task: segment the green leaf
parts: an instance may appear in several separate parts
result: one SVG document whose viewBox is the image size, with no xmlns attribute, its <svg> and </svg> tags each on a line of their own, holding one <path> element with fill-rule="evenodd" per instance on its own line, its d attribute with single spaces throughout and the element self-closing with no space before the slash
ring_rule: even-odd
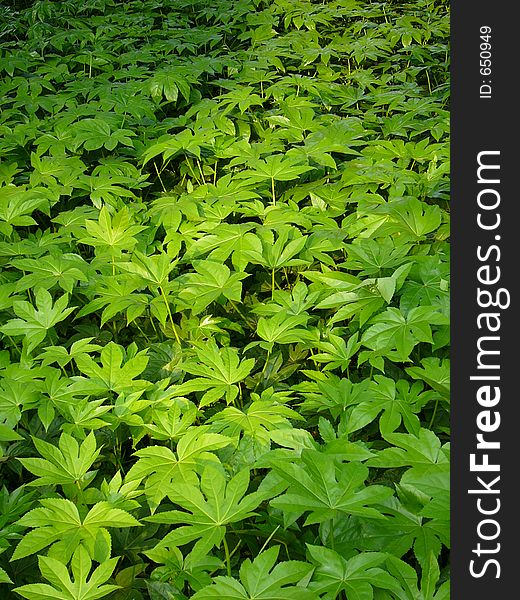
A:
<svg viewBox="0 0 520 600">
<path fill-rule="evenodd" d="M 113 131 L 109 123 L 99 118 L 86 118 L 76 123 L 72 128 L 74 139 L 71 147 L 76 151 L 82 146 L 88 151 L 96 150 L 104 147 L 108 150 L 113 150 L 120 144 L 127 146 L 132 146 L 131 137 L 136 136 L 133 131 L 126 129 L 118 129 Z"/>
<path fill-rule="evenodd" d="M 418 435 L 420 428 L 420 422 L 417 416 L 424 402 L 421 397 L 422 385 L 415 384 L 411 386 L 404 379 L 396 382 L 392 379 L 376 374 L 370 385 L 371 395 L 354 407 L 348 416 L 346 431 L 350 433 L 368 425 L 383 411 L 379 421 L 380 429 L 383 436 L 394 432 L 403 422 L 407 430 L 411 433 Z"/>
<path fill-rule="evenodd" d="M 136 455 L 139 460 L 132 467 L 127 474 L 126 479 L 132 481 L 145 479 L 145 492 L 149 506 L 153 513 L 167 493 L 171 485 L 185 483 L 197 485 L 196 469 L 209 462 L 219 462 L 213 451 L 223 448 L 232 443 L 232 439 L 222 435 L 207 432 L 207 426 L 190 428 L 179 440 L 175 453 L 168 448 L 161 446 L 151 446 L 137 451 Z"/>
<path fill-rule="evenodd" d="M 284 157 L 283 155 L 273 154 L 268 156 L 264 159 L 250 160 L 249 163 L 251 170 L 244 172 L 244 175 L 254 180 L 258 180 L 271 179 L 277 181 L 288 181 L 296 178 L 301 174 L 311 170 L 311 167 L 297 163 L 301 162 L 297 158 L 289 157 Z"/>
<path fill-rule="evenodd" d="M 394 578 L 387 572 L 379 567 L 387 559 L 387 554 L 380 552 L 362 552 L 347 560 L 333 550 L 320 546 L 315 546 L 307 544 L 307 548 L 312 560 L 317 566 L 314 572 L 311 587 L 321 595 L 327 593 L 327 597 L 336 598 L 343 590 L 349 599 L 362 600 L 374 600 L 374 587 L 394 591 L 399 590 L 400 586 Z"/>
<path fill-rule="evenodd" d="M 347 342 L 342 336 L 330 335 L 327 341 L 319 343 L 319 353 L 314 355 L 314 360 L 325 364 L 324 370 L 327 371 L 339 368 L 343 371 L 348 369 L 352 358 L 359 349 L 361 345 L 358 341 L 358 332 L 349 337 Z"/>
<path fill-rule="evenodd" d="M 392 490 L 387 487 L 376 485 L 363 486 L 368 474 L 368 468 L 360 463 L 337 464 L 333 456 L 324 454 L 314 450 L 302 450 L 300 462 L 272 460 L 272 467 L 289 485 L 287 493 L 271 501 L 272 505 L 285 511 L 302 513 L 310 512 L 305 521 L 306 525 L 323 522 L 341 514 L 357 515 L 372 518 L 383 518 L 380 512 L 370 505 L 381 503 L 392 495 Z"/>
<path fill-rule="evenodd" d="M 61 434 L 58 447 L 37 438 L 33 437 L 33 442 L 38 452 L 43 458 L 22 458 L 18 459 L 27 470 L 38 478 L 28 484 L 36 486 L 76 484 L 82 487 L 86 486 L 95 475 L 95 471 L 88 471 L 99 455 L 101 449 L 96 449 L 96 440 L 92 431 L 80 445 L 73 437 L 65 433 Z"/>
<path fill-rule="evenodd" d="M 88 281 L 88 277 L 85 272 L 89 271 L 86 263 L 80 256 L 73 254 L 60 256 L 46 256 L 35 259 L 18 259 L 11 262 L 12 266 L 24 272 L 30 273 L 20 278 L 16 285 L 16 292 L 23 291 L 29 288 L 43 287 L 48 290 L 57 285 L 66 292 L 71 293 L 77 282 L 81 281 L 84 282 Z"/>
<path fill-rule="evenodd" d="M 131 251 L 137 243 L 136 235 L 146 228 L 140 225 L 132 224 L 132 220 L 129 212 L 127 208 L 123 208 L 112 216 L 106 206 L 103 206 L 99 213 L 99 218 L 97 222 L 89 219 L 85 220 L 85 225 L 88 235 L 80 238 L 79 242 L 93 246 L 100 251 L 105 251 L 115 257 L 123 251 Z"/>
<path fill-rule="evenodd" d="M 220 411 L 208 420 L 218 432 L 222 431 L 231 438 L 241 432 L 246 436 L 260 441 L 267 445 L 271 439 L 269 431 L 293 427 L 288 419 L 304 420 L 297 412 L 288 407 L 271 400 L 255 400 L 244 411 L 234 407 L 228 407 Z"/>
<path fill-rule="evenodd" d="M 110 506 L 108 502 L 100 502 L 94 505 L 82 520 L 76 506 L 69 500 L 53 498 L 40 500 L 42 507 L 31 510 L 18 521 L 18 525 L 35 528 L 22 538 L 13 553 L 12 560 L 17 560 L 38 552 L 47 546 L 51 546 L 50 555 L 61 558 L 68 562 L 77 548 L 83 547 L 89 553 L 92 558 L 96 558 L 96 541 L 99 534 L 104 534 L 107 527 L 135 527 L 141 524 L 127 512 Z"/>
<path fill-rule="evenodd" d="M 47 212 L 49 205 L 49 200 L 43 192 L 43 188 L 27 189 L 25 187 L 17 187 L 13 185 L 0 187 L 0 232 L 10 237 L 13 227 L 31 226 L 37 223 L 31 215 L 37 209 Z"/>
<path fill-rule="evenodd" d="M 438 464 L 449 463 L 446 454 L 441 447 L 441 443 L 435 433 L 425 428 L 421 428 L 417 436 L 411 434 L 397 433 L 390 433 L 385 435 L 385 439 L 393 446 L 380 451 L 377 458 L 371 459 L 366 463 L 370 466 L 384 467 L 418 466 L 416 467 L 429 466 Z"/>
<path fill-rule="evenodd" d="M 409 356 L 414 347 L 421 342 L 433 343 L 431 325 L 438 325 L 447 324 L 448 320 L 434 308 L 426 307 L 414 307 L 406 316 L 398 309 L 391 307 L 387 308 L 385 312 L 371 319 L 372 326 L 365 331 L 361 340 L 364 345 L 376 351 L 384 350 L 395 351 L 396 360 L 403 361 L 409 360 Z"/>
<path fill-rule="evenodd" d="M 261 600 L 318 600 L 319 596 L 303 585 L 298 585 L 310 572 L 313 568 L 308 563 L 297 561 L 288 561 L 276 563 L 280 546 L 274 546 L 258 555 L 252 563 L 250 559 L 245 560 L 240 569 L 240 581 L 231 577 L 217 576 L 212 584 L 202 589 L 193 596 L 194 600 L 217 598 L 224 600 L 256 599 Z"/>
<path fill-rule="evenodd" d="M 196 273 L 188 273 L 179 277 L 174 281 L 180 290 L 178 295 L 183 307 L 191 309 L 193 314 L 198 314 L 208 307 L 211 303 L 218 300 L 222 297 L 237 302 L 241 302 L 242 288 L 241 280 L 247 277 L 247 273 L 232 273 L 226 265 L 211 261 L 197 261 L 193 263 Z"/>
<path fill-rule="evenodd" d="M 190 554 L 190 560 L 195 561 L 203 557 L 214 547 L 220 545 L 226 533 L 226 526 L 244 520 L 256 514 L 254 511 L 266 497 L 260 491 L 246 495 L 249 484 L 250 474 L 248 469 L 243 470 L 227 482 L 220 468 L 208 465 L 203 470 L 199 485 L 178 483 L 168 487 L 167 494 L 173 503 L 181 507 L 185 512 L 177 510 L 161 512 L 147 518 L 148 521 L 170 524 L 182 524 L 174 529 L 163 538 L 158 546 L 181 546 L 197 540 Z"/>
<path fill-rule="evenodd" d="M 29 584 L 13 589 L 23 597 L 29 600 L 95 600 L 109 595 L 121 586 L 105 583 L 111 576 L 119 559 L 113 558 L 102 563 L 94 570 L 88 579 L 88 575 L 91 569 L 91 562 L 80 546 L 76 552 L 75 559 L 72 566 L 74 581 L 70 576 L 65 564 L 59 560 L 49 557 L 39 556 L 38 561 L 42 575 L 53 585 L 43 584 Z"/>
<path fill-rule="evenodd" d="M 421 360 L 421 367 L 415 366 L 407 368 L 406 371 L 413 379 L 419 379 L 425 381 L 428 385 L 441 394 L 442 398 L 449 402 L 450 394 L 450 359 L 440 359 L 433 357 L 428 357 Z"/>
<path fill-rule="evenodd" d="M 249 231 L 253 228 L 253 224 L 231 224 L 221 223 L 216 229 L 198 239 L 190 246 L 185 258 L 188 259 L 196 258 L 203 254 L 207 254 L 209 259 L 217 263 L 223 263 L 231 256 L 232 263 L 237 272 L 243 272 L 248 265 L 249 261 L 247 252 L 254 251 L 257 247 L 257 237 Z"/>
<path fill-rule="evenodd" d="M 101 366 L 87 354 L 78 354 L 75 361 L 80 371 L 89 377 L 89 383 L 101 390 L 111 390 L 117 392 L 121 392 L 136 389 L 144 389 L 150 385 L 148 381 L 135 379 L 146 369 L 148 361 L 145 350 L 139 352 L 130 358 L 125 357 L 125 351 L 121 346 L 110 341 L 100 352 Z M 75 377 L 76 381 L 85 381 L 84 377 Z"/>
<path fill-rule="evenodd" d="M 308 317 L 305 315 L 288 315 L 287 312 L 282 310 L 270 319 L 260 318 L 257 327 L 257 333 L 261 338 L 270 344 L 291 344 L 310 340 L 312 336 L 307 330 L 298 326 L 306 324 Z"/>
<path fill-rule="evenodd" d="M 6 583 L 10 584 L 14 583 L 12 581 L 6 572 L 3 568 L 0 568 L 0 584 L 2 583 Z"/>
<path fill-rule="evenodd" d="M 46 338 L 48 331 L 58 323 L 64 320 L 77 307 L 68 307 L 68 294 L 64 294 L 54 302 L 50 293 L 43 288 L 38 288 L 35 295 L 35 300 L 36 308 L 30 303 L 26 301 L 13 301 L 13 309 L 18 318 L 9 320 L 6 324 L 0 327 L 0 331 L 6 335 L 23 335 L 27 341 L 27 346 L 28 352 L 32 351 Z"/>
<path fill-rule="evenodd" d="M 172 392 L 179 396 L 198 391 L 202 391 L 206 393 L 200 398 L 199 407 L 203 407 L 225 397 L 227 404 L 232 403 L 238 395 L 239 391 L 238 383 L 244 380 L 251 372 L 255 363 L 255 359 L 247 359 L 240 361 L 237 350 L 230 347 L 219 348 L 215 341 L 211 340 L 205 343 L 200 343 L 195 345 L 196 360 L 185 360 L 182 364 L 182 369 L 196 377 L 172 388 Z"/>
</svg>

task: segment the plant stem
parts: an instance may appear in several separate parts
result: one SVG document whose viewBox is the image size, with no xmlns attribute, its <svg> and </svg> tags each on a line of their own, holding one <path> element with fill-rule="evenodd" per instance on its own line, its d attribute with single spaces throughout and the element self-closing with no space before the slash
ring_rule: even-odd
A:
<svg viewBox="0 0 520 600">
<path fill-rule="evenodd" d="M 154 165 L 157 175 L 162 187 L 164 193 L 165 192 L 167 191 L 162 180 L 159 170 L 158 170 L 156 162 L 154 160 Z"/>
<path fill-rule="evenodd" d="M 434 407 L 433 413 L 428 426 L 428 429 L 431 429 L 435 418 L 439 402 L 439 399 L 437 399 Z"/>
<path fill-rule="evenodd" d="M 234 309 L 242 318 L 246 324 L 251 325 L 251 323 L 244 313 L 242 311 L 233 300 L 229 300 L 229 301 L 231 305 Z M 254 324 L 253 322 L 253 326 L 254 328 Z"/>
<path fill-rule="evenodd" d="M 262 376 L 265 373 L 269 359 L 271 354 L 271 350 L 268 350 L 265 362 L 261 374 L 262 372 Z"/>
<path fill-rule="evenodd" d="M 230 561 L 231 559 L 227 542 L 226 538 L 224 535 L 223 542 L 226 559 L 226 561 L 227 573 L 230 578 L 232 576 L 231 571 L 231 563 Z"/>
<path fill-rule="evenodd" d="M 233 550 L 232 550 L 230 554 L 230 558 L 234 557 L 233 556 L 241 545 L 242 544 L 242 540 L 239 540 L 237 544 Z"/>
<path fill-rule="evenodd" d="M 271 350 L 268 350 L 267 353 L 266 359 L 262 370 L 261 373 L 261 375 L 258 381 L 255 386 L 253 391 L 257 391 L 256 390 L 260 384 L 262 378 L 266 370 L 269 359 L 271 354 Z"/>
<path fill-rule="evenodd" d="M 199 160 L 198 159 L 196 160 L 199 171 L 201 175 L 203 184 L 205 185 L 206 183 L 202 168 Z"/>
<path fill-rule="evenodd" d="M 431 83 L 428 71 L 428 69 L 425 70 L 428 84 L 429 93 L 431 94 L 432 90 Z"/>
<path fill-rule="evenodd" d="M 267 545 L 271 540 L 274 536 L 280 527 L 280 525 L 277 525 L 277 526 L 266 540 L 263 545 L 259 551 L 259 554 L 264 550 Z"/>
<path fill-rule="evenodd" d="M 134 321 L 135 324 L 140 333 L 141 333 L 149 345 L 151 342 L 150 340 L 144 331 L 139 325 L 137 322 L 138 321 Z"/>
<path fill-rule="evenodd" d="M 160 292 L 167 310 L 171 326 L 177 342 L 180 346 L 181 342 L 180 339 L 176 331 L 175 325 L 173 319 L 168 300 L 164 291 L 162 287 L 159 287 Z"/>
</svg>

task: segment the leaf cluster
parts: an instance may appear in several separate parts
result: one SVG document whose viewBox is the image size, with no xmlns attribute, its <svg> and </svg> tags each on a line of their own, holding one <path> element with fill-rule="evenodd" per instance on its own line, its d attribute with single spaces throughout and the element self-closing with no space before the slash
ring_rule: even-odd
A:
<svg viewBox="0 0 520 600">
<path fill-rule="evenodd" d="M 0 320 L 0 595 L 31 600 L 173 600 L 198 599 L 447 600 L 449 592 L 449 13 L 445 0 L 382 3 L 363 0 L 127 0 L 12 2 L 0 20 Z"/>
</svg>

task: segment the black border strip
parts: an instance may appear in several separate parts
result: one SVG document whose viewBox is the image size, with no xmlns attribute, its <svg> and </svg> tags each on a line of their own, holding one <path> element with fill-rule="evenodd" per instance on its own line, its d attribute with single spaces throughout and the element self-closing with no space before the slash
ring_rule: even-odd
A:
<svg viewBox="0 0 520 600">
<path fill-rule="evenodd" d="M 516 317 L 518 302 L 513 286 L 520 259 L 520 193 L 515 180 L 520 171 L 518 162 L 519 106 L 516 82 L 519 78 L 517 42 L 520 38 L 517 23 L 518 3 L 471 1 L 458 0 L 451 3 L 451 152 L 452 345 L 452 462 L 451 495 L 452 571 L 451 596 L 452 600 L 504 600 L 520 596 L 517 583 L 520 498 L 518 491 L 520 451 L 519 409 L 520 401 L 515 371 L 520 375 L 517 344 L 520 328 Z"/>
</svg>

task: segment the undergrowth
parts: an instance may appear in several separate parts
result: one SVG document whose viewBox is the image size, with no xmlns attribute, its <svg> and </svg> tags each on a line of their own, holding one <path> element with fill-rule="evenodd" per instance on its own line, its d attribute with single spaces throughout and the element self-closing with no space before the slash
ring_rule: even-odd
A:
<svg viewBox="0 0 520 600">
<path fill-rule="evenodd" d="M 443 0 L 401 2 L 274 0 L 87 0 L 4 3 L 0 23 L 0 329 L 3 348 L 0 352 L 0 576 L 2 597 L 36 600 L 150 599 L 445 600 L 449 597 L 449 153 L 448 8 Z"/>
</svg>

